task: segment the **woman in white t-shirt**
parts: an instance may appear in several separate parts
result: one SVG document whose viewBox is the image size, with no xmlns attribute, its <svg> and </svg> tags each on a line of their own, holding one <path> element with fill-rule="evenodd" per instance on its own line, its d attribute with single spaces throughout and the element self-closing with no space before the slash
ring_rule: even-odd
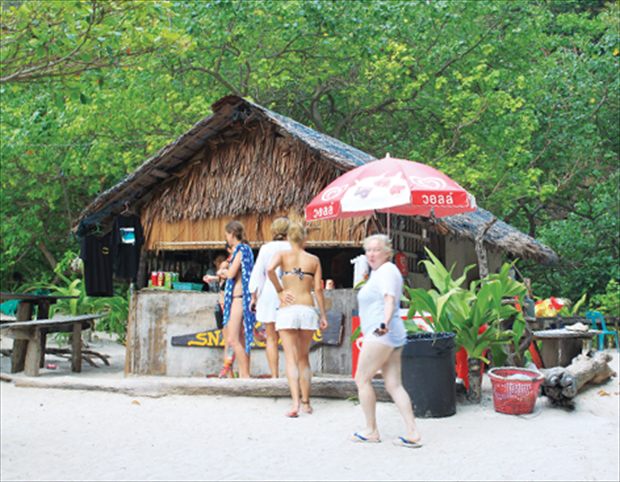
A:
<svg viewBox="0 0 620 482">
<path fill-rule="evenodd" d="M 355 379 L 358 390 L 359 398 L 366 420 L 366 428 L 350 436 L 350 440 L 357 442 L 380 442 L 380 437 L 376 421 L 376 396 L 371 382 L 375 374 L 382 371 L 385 387 L 404 418 L 406 426 L 406 434 L 394 440 L 395 444 L 407 447 L 416 448 L 420 447 L 420 435 L 417 429 L 410 399 L 401 382 L 401 362 L 402 348 L 406 342 L 406 331 L 398 310 L 403 286 L 402 276 L 397 268 L 390 260 L 393 253 L 389 238 L 384 235 L 373 235 L 364 240 L 364 249 L 371 271 L 369 279 L 358 293 L 358 301 L 363 343 L 359 357 Z"/>
<path fill-rule="evenodd" d="M 252 295 L 252 304 L 256 312 L 256 319 L 265 326 L 266 334 L 266 353 L 272 378 L 278 378 L 279 372 L 278 333 L 275 328 L 276 312 L 280 303 L 276 290 L 272 283 L 267 276 L 267 267 L 277 252 L 290 250 L 291 246 L 287 239 L 288 230 L 291 223 L 287 217 L 281 216 L 275 219 L 271 226 L 273 241 L 266 243 L 260 249 L 252 273 L 249 284 L 249 288 Z M 277 272 L 278 278 L 281 273 Z"/>
</svg>

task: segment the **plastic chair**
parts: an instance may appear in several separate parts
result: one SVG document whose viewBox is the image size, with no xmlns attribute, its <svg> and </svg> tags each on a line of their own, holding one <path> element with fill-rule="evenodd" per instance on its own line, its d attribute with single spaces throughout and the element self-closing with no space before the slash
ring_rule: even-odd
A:
<svg viewBox="0 0 620 482">
<path fill-rule="evenodd" d="M 615 331 L 607 329 L 604 318 L 600 312 L 586 312 L 586 317 L 590 320 L 593 329 L 598 330 L 597 323 L 600 323 L 602 328 L 603 333 L 598 335 L 598 345 L 599 349 L 604 349 L 604 339 L 605 335 L 613 335 L 615 338 L 617 348 L 620 353 L 620 347 L 618 341 L 618 335 Z"/>
</svg>

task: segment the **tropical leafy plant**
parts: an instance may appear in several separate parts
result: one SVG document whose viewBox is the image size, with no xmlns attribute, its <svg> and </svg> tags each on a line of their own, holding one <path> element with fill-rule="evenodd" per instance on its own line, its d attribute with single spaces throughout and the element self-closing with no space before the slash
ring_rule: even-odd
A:
<svg viewBox="0 0 620 482">
<path fill-rule="evenodd" d="M 60 299 L 50 308 L 50 316 L 59 313 L 74 316 L 94 313 L 107 315 L 97 321 L 96 329 L 110 334 L 115 333 L 123 343 L 125 341 L 127 325 L 129 305 L 128 299 L 122 296 L 106 297 L 90 297 L 86 294 L 84 281 L 80 278 L 69 278 L 56 270 L 61 279 L 65 282 L 65 286 L 57 285 L 47 285 L 52 295 L 69 296 L 73 298 Z"/>
<path fill-rule="evenodd" d="M 436 289 L 427 290 L 406 288 L 410 301 L 408 316 L 410 321 L 418 311 L 438 331 L 455 333 L 455 344 L 465 347 L 469 357 L 480 359 L 487 363 L 490 362 L 484 355 L 487 348 L 492 345 L 503 345 L 511 342 L 518 348 L 518 342 L 525 328 L 525 321 L 521 312 L 511 304 L 504 302 L 506 298 L 516 298 L 521 302 L 526 290 L 524 285 L 510 278 L 509 269 L 514 265 L 505 263 L 498 274 L 491 274 L 481 281 L 473 281 L 468 290 L 461 287 L 466 278 L 466 274 L 474 265 L 466 267 L 462 275 L 456 280 L 451 279 L 455 265 L 448 271 L 434 254 L 427 249 L 429 260 L 423 261 Z M 513 318 L 513 325 L 511 330 L 500 330 L 500 321 Z"/>
<path fill-rule="evenodd" d="M 105 313 L 107 316 L 99 320 L 97 324 L 97 330 L 111 334 L 115 334 L 119 337 L 119 341 L 124 343 L 126 339 L 127 326 L 129 313 L 129 303 L 127 298 L 119 296 L 114 297 L 100 298 L 93 298 L 93 305 L 98 313 Z"/>
<path fill-rule="evenodd" d="M 55 285 L 54 284 L 48 285 L 52 295 L 72 297 L 73 298 L 60 299 L 50 308 L 50 316 L 59 313 L 74 316 L 85 314 L 89 314 L 94 312 L 94 307 L 92 301 L 86 294 L 84 284 L 81 278 L 71 279 L 60 273 L 59 275 L 66 285 L 65 286 Z"/>
</svg>

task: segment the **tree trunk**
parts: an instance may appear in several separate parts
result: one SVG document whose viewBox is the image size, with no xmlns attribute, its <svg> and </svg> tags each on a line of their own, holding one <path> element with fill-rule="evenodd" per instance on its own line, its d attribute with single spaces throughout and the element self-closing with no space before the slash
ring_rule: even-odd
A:
<svg viewBox="0 0 620 482">
<path fill-rule="evenodd" d="M 493 224 L 498 220 L 495 216 L 490 222 L 486 224 L 481 232 L 476 236 L 475 241 L 475 248 L 478 260 L 479 274 L 479 278 L 482 279 L 489 274 L 488 262 L 486 250 L 484 247 L 484 237 Z"/>
<path fill-rule="evenodd" d="M 42 241 L 37 242 L 37 246 L 41 251 L 48 262 L 52 268 L 52 269 L 56 268 L 57 262 L 53 255 Z"/>
<path fill-rule="evenodd" d="M 481 403 L 481 391 L 482 373 L 481 375 L 482 361 L 476 358 L 468 357 L 467 361 L 468 363 L 468 371 L 469 387 L 467 395 L 468 400 L 475 403 Z"/>
</svg>

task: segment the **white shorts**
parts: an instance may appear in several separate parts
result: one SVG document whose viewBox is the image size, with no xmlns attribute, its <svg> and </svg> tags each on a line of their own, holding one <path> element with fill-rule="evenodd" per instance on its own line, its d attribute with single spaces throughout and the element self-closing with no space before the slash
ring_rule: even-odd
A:
<svg viewBox="0 0 620 482">
<path fill-rule="evenodd" d="M 305 305 L 292 305 L 281 308 L 279 308 L 276 315 L 276 330 L 289 329 L 296 329 L 316 331 L 319 327 L 319 315 L 316 309 L 313 307 Z"/>
</svg>

